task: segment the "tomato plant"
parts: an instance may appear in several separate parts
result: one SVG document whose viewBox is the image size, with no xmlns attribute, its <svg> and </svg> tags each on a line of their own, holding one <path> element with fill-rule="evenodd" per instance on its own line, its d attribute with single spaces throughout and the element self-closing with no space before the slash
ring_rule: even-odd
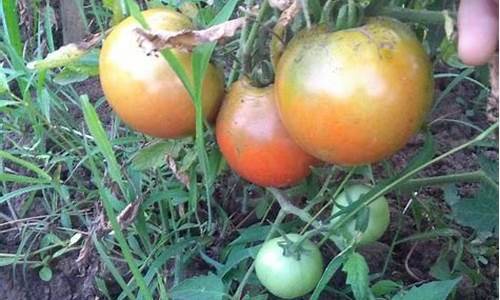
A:
<svg viewBox="0 0 500 300">
<path fill-rule="evenodd" d="M 364 245 L 372 243 L 380 238 L 388 227 L 390 219 L 389 208 L 387 200 L 383 195 L 375 200 L 364 209 L 368 210 L 367 216 L 368 220 L 365 228 L 361 233 L 357 243 L 360 245 Z M 332 215 L 338 213 L 341 209 L 349 206 L 359 200 L 362 195 L 370 191 L 370 187 L 365 185 L 357 185 L 349 186 L 340 194 L 335 198 L 335 204 L 332 210 Z M 350 221 L 337 231 L 348 236 L 344 236 L 349 240 L 355 238 L 360 231 L 356 227 L 357 220 L 362 218 L 361 213 L 358 213 L 353 220 Z M 332 219 L 332 224 L 334 224 L 341 220 L 344 215 L 342 214 Z M 336 240 L 335 236 L 333 239 Z"/>
<path fill-rule="evenodd" d="M 308 293 L 314 289 L 322 274 L 323 270 L 323 265 L 322 256 L 317 246 L 309 240 L 304 240 L 295 252 L 290 248 L 293 248 L 292 244 L 287 244 L 283 237 L 278 237 L 264 243 L 258 253 L 255 260 L 255 270 L 258 278 L 262 285 L 273 294 L 282 298 L 289 299 L 299 297 Z M 292 242 L 298 241 L 301 237 L 299 234 L 288 234 L 286 237 Z"/>
<path fill-rule="evenodd" d="M 425 51 L 415 36 L 402 22 L 386 18 L 373 18 L 365 26 L 331 33 L 318 30 L 310 31 L 306 30 L 297 35 L 286 48 L 279 62 L 276 72 L 276 90 L 277 104 L 283 123 L 296 142 L 309 153 L 325 161 L 343 165 L 355 165 L 373 163 L 389 156 L 404 146 L 412 135 L 418 130 L 431 106 L 433 91 L 433 81 L 431 64 Z"/>
<path fill-rule="evenodd" d="M 225 98 L 217 119 L 216 130 L 217 141 L 222 152 L 229 165 L 242 177 L 257 185 L 279 187 L 292 185 L 305 178 L 310 172 L 311 165 L 315 163 L 316 159 L 302 150 L 289 136 L 281 122 L 274 101 L 274 87 L 270 86 L 262 88 L 252 86 L 249 81 L 243 79 L 234 83 Z"/>
<path fill-rule="evenodd" d="M 195 129 L 195 110 L 191 97 L 175 73 L 162 56 L 149 55 L 139 46 L 134 29 L 140 26 L 133 17 L 129 17 L 115 27 L 103 43 L 99 61 L 100 78 L 103 90 L 108 102 L 123 121 L 135 129 L 149 135 L 164 138 L 177 138 L 193 134 Z M 209 65 L 203 85 L 203 112 L 208 121 L 214 121 L 224 92 L 222 75 L 214 66 Z M 190 20 L 181 14 L 169 9 L 151 9 L 143 12 L 143 16 L 151 28 L 174 31 L 192 28 Z M 192 79 L 191 54 L 172 50 L 190 78 Z"/>
</svg>

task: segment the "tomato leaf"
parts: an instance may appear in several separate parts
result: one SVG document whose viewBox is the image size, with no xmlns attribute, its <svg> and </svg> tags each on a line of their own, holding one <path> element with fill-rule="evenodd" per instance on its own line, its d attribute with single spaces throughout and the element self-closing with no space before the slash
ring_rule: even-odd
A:
<svg viewBox="0 0 500 300">
<path fill-rule="evenodd" d="M 406 292 L 402 292 L 391 299 L 393 300 L 419 300 L 423 299 L 430 300 L 446 300 L 451 292 L 457 284 L 462 278 L 458 278 L 453 280 L 439 281 L 432 282 L 424 284 L 418 287 L 414 287 Z"/>
<path fill-rule="evenodd" d="M 399 290 L 402 286 L 396 282 L 395 282 L 391 280 L 381 280 L 372 285 L 371 290 L 374 295 L 374 296 L 379 297 L 393 293 Z"/>
<path fill-rule="evenodd" d="M 172 287 L 171 294 L 172 298 L 180 300 L 183 299 L 214 300 L 224 299 L 222 298 L 226 295 L 224 292 L 224 284 L 220 278 L 213 274 L 208 274 L 210 275 L 192 277 L 185 280 L 173 288 Z"/>
<path fill-rule="evenodd" d="M 499 230 L 498 223 L 499 214 L 498 213 L 499 208 L 498 197 L 498 190 L 486 184 L 482 184 L 477 193 L 473 198 L 463 198 L 454 205 L 452 207 L 454 217 L 457 222 L 462 225 L 471 227 L 480 232 L 492 232 L 497 235 Z"/>
<path fill-rule="evenodd" d="M 347 275 L 346 283 L 350 285 L 355 299 L 360 300 L 370 299 L 371 294 L 371 290 L 369 288 L 369 282 L 368 277 L 369 269 L 365 259 L 363 256 L 355 252 L 349 256 L 342 269 Z"/>
<path fill-rule="evenodd" d="M 171 141 L 159 141 L 140 150 L 132 160 L 132 165 L 135 169 L 140 170 L 144 170 L 153 168 L 157 168 L 165 164 L 165 155 L 170 154 L 173 149 L 174 145 Z"/>
</svg>

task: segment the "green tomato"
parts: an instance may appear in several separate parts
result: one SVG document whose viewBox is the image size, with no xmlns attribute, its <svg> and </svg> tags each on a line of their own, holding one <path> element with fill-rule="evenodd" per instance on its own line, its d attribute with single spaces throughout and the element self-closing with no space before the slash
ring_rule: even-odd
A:
<svg viewBox="0 0 500 300">
<path fill-rule="evenodd" d="M 370 204 L 367 208 L 368 210 L 368 222 L 365 230 L 360 235 L 357 245 L 364 245 L 372 243 L 380 238 L 388 227 L 390 217 L 388 203 L 385 197 L 381 196 Z M 332 211 L 332 215 L 338 212 L 343 208 L 348 206 L 361 198 L 362 195 L 370 191 L 371 187 L 364 185 L 353 185 L 344 189 L 344 190 L 335 200 L 335 205 Z M 340 230 L 349 241 L 356 237 L 359 233 L 356 227 L 356 220 L 362 212 L 362 209 L 356 216 L 355 218 L 344 225 Z M 344 215 L 340 215 L 332 220 L 333 225 L 334 224 L 342 219 Z M 332 238 L 338 245 L 339 235 L 337 234 L 336 236 L 332 236 Z"/>
<path fill-rule="evenodd" d="M 258 279 L 264 287 L 274 295 L 281 298 L 290 299 L 302 296 L 312 291 L 320 279 L 323 272 L 323 263 L 322 256 L 317 246 L 309 240 L 305 240 L 302 244 L 303 251 L 301 251 L 298 260 L 296 255 L 284 256 L 284 249 L 280 244 L 286 241 L 283 237 L 278 237 L 264 243 L 257 255 L 255 262 L 255 268 Z M 287 238 L 294 242 L 301 238 L 299 234 L 288 234 Z"/>
</svg>

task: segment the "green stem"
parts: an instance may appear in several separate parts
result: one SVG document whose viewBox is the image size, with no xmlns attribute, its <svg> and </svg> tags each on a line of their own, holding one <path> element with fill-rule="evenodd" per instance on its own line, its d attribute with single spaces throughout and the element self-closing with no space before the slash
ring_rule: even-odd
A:
<svg viewBox="0 0 500 300">
<path fill-rule="evenodd" d="M 243 67 L 244 74 L 250 74 L 252 66 L 251 61 L 251 56 L 254 43 L 258 33 L 258 30 L 261 24 L 266 12 L 269 7 L 269 4 L 267 0 L 263 0 L 261 4 L 257 17 L 254 23 L 251 28 L 248 38 L 243 46 L 241 59 Z"/>
<path fill-rule="evenodd" d="M 437 24 L 446 22 L 446 16 L 444 11 L 440 11 L 420 10 L 404 8 L 394 7 L 382 7 L 366 13 L 368 13 L 371 16 L 389 16 L 404 21 L 420 23 L 433 24 Z M 456 16 L 448 11 L 449 16 L 454 17 Z"/>
<path fill-rule="evenodd" d="M 249 29 L 248 22 L 244 25 L 244 26 L 241 31 L 239 42 L 240 47 L 238 49 L 236 54 L 236 58 L 233 62 L 230 73 L 228 77 L 227 86 L 230 86 L 237 78 L 239 74 L 238 67 L 238 66 L 241 62 L 239 60 L 242 56 L 242 52 L 249 33 L 250 27 Z M 254 2 L 254 0 L 249 0 L 245 2 L 246 7 L 252 7 Z"/>
<path fill-rule="evenodd" d="M 242 280 L 235 293 L 232 298 L 234 300 L 240 300 L 244 288 L 249 278 L 255 267 L 255 260 L 254 260 Z M 270 240 L 272 236 L 287 214 L 284 210 L 280 210 L 269 232 L 266 237 L 264 242 Z"/>
<path fill-rule="evenodd" d="M 427 186 L 431 186 L 447 184 L 453 183 L 468 182 L 484 182 L 489 184 L 494 188 L 498 189 L 498 185 L 481 170 L 476 170 L 478 171 L 466 172 L 457 174 L 453 174 L 423 178 L 413 179 L 401 185 L 401 190 L 410 190 L 421 187 Z"/>
</svg>

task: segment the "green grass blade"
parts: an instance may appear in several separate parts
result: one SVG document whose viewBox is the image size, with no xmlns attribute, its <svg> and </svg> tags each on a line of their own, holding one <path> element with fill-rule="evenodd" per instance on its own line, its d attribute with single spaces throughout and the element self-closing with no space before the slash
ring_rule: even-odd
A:
<svg viewBox="0 0 500 300">
<path fill-rule="evenodd" d="M 81 99 L 82 108 L 84 116 L 85 121 L 89 130 L 95 141 L 100 151 L 105 157 L 111 178 L 119 185 L 124 196 L 126 196 L 125 189 L 121 173 L 120 167 L 118 163 L 110 142 L 109 141 L 96 112 L 92 105 L 91 105 L 87 96 L 83 95 L 80 99 Z"/>
<path fill-rule="evenodd" d="M 92 235 L 92 239 L 97 251 L 100 256 L 102 261 L 105 265 L 107 269 L 111 273 L 115 280 L 122 289 L 130 299 L 134 300 L 136 299 L 132 292 L 127 285 L 120 273 L 111 260 L 111 258 L 107 255 L 105 250 L 104 248 L 94 235 Z"/>
<path fill-rule="evenodd" d="M 211 171 L 211 167 L 209 163 L 208 155 L 205 146 L 203 121 L 202 100 L 203 82 L 205 77 L 206 71 L 208 67 L 209 61 L 215 47 L 215 43 L 211 43 L 199 46 L 193 51 L 192 62 L 194 91 L 191 95 L 193 99 L 195 107 L 196 127 L 196 138 L 195 142 L 198 159 L 202 168 L 204 176 L 203 176 L 207 201 L 208 217 L 208 231 L 210 231 L 212 222 L 211 207 L 211 186 L 214 180 L 211 175 L 216 173 Z M 208 24 L 211 26 L 226 21 L 230 17 L 238 2 L 237 0 L 231 0 L 225 4 L 225 5 L 213 20 Z"/>
<path fill-rule="evenodd" d="M 1 14 L 4 32 L 4 34 L 7 40 L 14 49 L 19 56 L 22 57 L 23 46 L 19 24 L 19 18 L 17 13 L 18 11 L 15 0 L 1 0 Z"/>
<path fill-rule="evenodd" d="M 42 178 L 44 179 L 51 180 L 51 176 L 34 164 L 24 160 L 16 157 L 5 151 L 1 150 L 0 151 L 0 158 L 6 159 L 11 161 L 15 163 L 32 171 L 37 174 Z"/>
<path fill-rule="evenodd" d="M 149 289 L 146 284 L 145 280 L 138 267 L 135 260 L 132 255 L 132 252 L 118 223 L 116 214 L 113 209 L 111 204 L 112 200 L 112 196 L 109 190 L 105 188 L 101 185 L 99 188 L 99 193 L 109 221 L 111 223 L 114 233 L 115 237 L 119 244 L 122 251 L 123 256 L 129 267 L 133 275 L 135 281 L 139 287 L 142 295 L 148 300 L 152 300 L 153 298 Z"/>
<path fill-rule="evenodd" d="M 25 193 L 41 190 L 50 188 L 54 187 L 51 185 L 34 185 L 18 189 L 4 195 L 0 197 L 0 205 L 12 198 L 17 197 Z"/>
<path fill-rule="evenodd" d="M 27 184 L 45 184 L 50 182 L 50 180 L 48 179 L 39 178 L 35 178 L 27 176 L 18 175 L 5 173 L 0 173 L 0 182 L 11 182 Z"/>
</svg>

